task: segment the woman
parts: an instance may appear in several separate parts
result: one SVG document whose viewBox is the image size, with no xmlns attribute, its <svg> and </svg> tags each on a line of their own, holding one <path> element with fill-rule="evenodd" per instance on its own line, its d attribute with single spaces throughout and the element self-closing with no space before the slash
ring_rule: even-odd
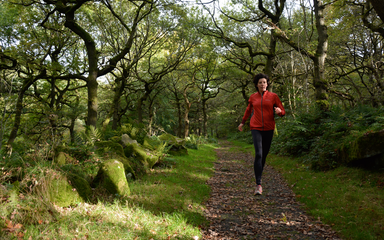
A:
<svg viewBox="0 0 384 240">
<path fill-rule="evenodd" d="M 256 187 L 254 195 L 261 195 L 262 193 L 261 178 L 267 155 L 269 152 L 275 127 L 274 112 L 281 117 L 285 115 L 285 110 L 277 94 L 268 91 L 267 89 L 270 83 L 268 75 L 259 73 L 255 76 L 253 82 L 257 90 L 257 92 L 251 95 L 248 101 L 249 102 L 243 118 L 242 122 L 238 127 L 239 131 L 243 131 L 243 127 L 253 110 L 253 114 L 250 121 L 250 127 L 252 134 L 255 151 L 254 169 L 256 181 Z"/>
</svg>

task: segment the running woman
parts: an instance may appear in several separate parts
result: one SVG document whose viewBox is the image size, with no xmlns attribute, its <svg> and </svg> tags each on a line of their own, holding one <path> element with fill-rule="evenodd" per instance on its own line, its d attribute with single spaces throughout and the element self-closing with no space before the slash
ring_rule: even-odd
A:
<svg viewBox="0 0 384 240">
<path fill-rule="evenodd" d="M 255 151 L 254 171 L 256 182 L 256 187 L 254 195 L 261 195 L 262 191 L 261 180 L 266 158 L 269 152 L 275 127 L 274 113 L 281 117 L 285 116 L 285 110 L 277 94 L 268 91 L 267 89 L 270 84 L 269 77 L 268 75 L 260 73 L 255 76 L 253 82 L 257 90 L 257 92 L 251 95 L 248 101 L 248 105 L 246 109 L 241 123 L 238 127 L 239 131 L 243 131 L 243 126 L 253 112 L 250 122 L 250 127 L 252 134 Z"/>
</svg>

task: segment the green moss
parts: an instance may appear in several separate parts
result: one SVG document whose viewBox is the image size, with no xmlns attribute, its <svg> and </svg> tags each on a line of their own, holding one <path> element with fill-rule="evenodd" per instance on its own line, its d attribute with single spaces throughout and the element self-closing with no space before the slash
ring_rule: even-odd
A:
<svg viewBox="0 0 384 240">
<path fill-rule="evenodd" d="M 123 163 L 122 163 L 115 159 L 111 159 L 104 162 L 102 167 L 101 168 L 102 173 L 103 177 L 102 180 L 102 184 L 109 192 L 113 194 L 117 194 L 121 196 L 126 196 L 130 195 L 130 190 L 125 174 L 124 167 Z"/>
<path fill-rule="evenodd" d="M 124 149 L 124 155 L 127 157 L 129 157 L 133 155 L 134 151 L 133 145 L 127 145 Z"/>
<path fill-rule="evenodd" d="M 153 150 L 159 149 L 157 148 L 162 145 L 162 141 L 160 139 L 156 139 L 147 137 L 144 140 L 143 147 L 146 148 Z"/>
<path fill-rule="evenodd" d="M 55 148 L 55 158 L 62 152 L 64 153 L 72 159 L 69 159 L 68 158 L 66 163 L 68 163 L 68 159 L 72 161 L 70 162 L 75 162 L 76 159 L 77 160 L 81 162 L 90 158 L 92 154 L 87 147 L 83 146 L 74 147 L 66 146 L 59 146 Z"/>
<path fill-rule="evenodd" d="M 95 145 L 97 149 L 97 153 L 101 154 L 110 153 L 116 154 L 121 156 L 125 156 L 124 153 L 123 146 L 120 144 L 116 142 L 110 141 L 99 141 L 101 142 L 96 142 Z"/>
<path fill-rule="evenodd" d="M 321 100 L 316 100 L 316 103 L 319 108 L 324 111 L 328 110 L 330 105 L 329 101 L 325 99 Z"/>
<path fill-rule="evenodd" d="M 357 137 L 354 141 L 350 141 L 342 145 L 339 156 L 341 161 L 344 163 L 348 163 L 352 161 L 375 156 L 384 153 L 382 146 L 384 145 L 384 131 L 379 132 L 367 133 Z"/>
<path fill-rule="evenodd" d="M 138 159 L 137 159 L 133 157 L 128 157 L 130 158 L 127 158 L 129 162 L 131 167 L 133 168 L 135 172 L 135 176 L 134 176 L 136 179 L 147 174 L 147 167 L 144 166 L 143 162 Z"/>
<path fill-rule="evenodd" d="M 68 178 L 61 173 L 52 170 L 48 171 L 43 182 L 40 186 L 40 191 L 44 192 L 47 196 L 50 201 L 56 205 L 60 207 L 64 207 L 76 204 L 82 202 L 84 202 L 76 188 L 69 184 Z"/>
<path fill-rule="evenodd" d="M 92 190 L 88 182 L 83 178 L 75 174 L 71 174 L 71 173 L 67 175 L 69 182 L 77 191 L 81 197 L 84 201 L 88 201 L 90 198 L 92 194 Z"/>
<path fill-rule="evenodd" d="M 69 154 L 62 152 L 58 152 L 57 156 L 55 156 L 54 161 L 54 162 L 60 166 L 64 165 L 68 163 L 74 163 L 75 161 L 76 160 L 69 155 Z"/>
<path fill-rule="evenodd" d="M 131 166 L 131 163 L 129 158 L 119 156 L 115 156 L 116 160 L 120 161 L 122 164 L 123 162 L 125 173 L 126 176 L 130 174 L 131 174 L 132 178 L 132 179 L 136 179 L 136 175 L 134 170 Z"/>
<path fill-rule="evenodd" d="M 177 138 L 177 137 L 170 134 L 161 134 L 163 135 L 159 136 L 159 139 L 166 142 L 168 146 L 171 146 L 169 153 L 172 155 L 188 155 L 188 151 L 186 147 L 185 146 L 186 142 L 185 139 Z"/>
</svg>

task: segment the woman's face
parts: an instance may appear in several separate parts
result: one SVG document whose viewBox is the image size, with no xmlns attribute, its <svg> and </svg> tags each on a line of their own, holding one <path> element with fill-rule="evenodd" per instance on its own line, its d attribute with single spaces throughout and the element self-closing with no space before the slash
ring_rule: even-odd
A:
<svg viewBox="0 0 384 240">
<path fill-rule="evenodd" d="M 258 91 L 261 92 L 261 93 L 266 91 L 268 84 L 267 85 L 267 80 L 266 78 L 263 78 L 259 79 L 257 86 L 258 87 Z"/>
</svg>

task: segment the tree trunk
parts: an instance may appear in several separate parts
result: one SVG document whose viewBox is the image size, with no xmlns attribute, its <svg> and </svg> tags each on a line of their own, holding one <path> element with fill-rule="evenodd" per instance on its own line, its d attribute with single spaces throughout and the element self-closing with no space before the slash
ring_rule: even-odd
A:
<svg viewBox="0 0 384 240">
<path fill-rule="evenodd" d="M 317 47 L 316 54 L 313 60 L 314 62 L 314 77 L 315 97 L 317 105 L 324 111 L 328 110 L 329 106 L 328 97 L 326 92 L 327 88 L 327 83 L 325 77 L 325 60 L 327 55 L 328 41 L 327 26 L 325 25 L 324 14 L 324 10 L 325 6 L 323 5 L 322 0 L 314 0 L 315 13 L 317 33 L 318 33 L 318 43 Z"/>
<path fill-rule="evenodd" d="M 275 63 L 277 39 L 275 35 L 275 31 L 273 28 L 271 31 L 270 37 L 270 41 L 269 54 L 267 57 L 267 59 L 265 69 L 265 74 L 267 74 L 271 79 L 272 77 L 273 71 Z M 268 91 L 273 92 L 273 81 L 272 84 L 268 87 Z"/>
<path fill-rule="evenodd" d="M 125 87 L 125 81 L 124 77 L 119 80 L 116 80 L 118 86 L 115 92 L 115 93 L 112 105 L 112 110 L 111 108 L 113 118 L 112 127 L 113 130 L 117 130 L 117 128 L 120 122 L 119 112 L 120 110 L 120 104 L 121 100 L 120 99 L 122 95 L 123 91 Z"/>
<path fill-rule="evenodd" d="M 145 100 L 146 102 L 147 97 L 148 97 L 146 93 L 145 93 L 143 97 L 139 98 L 136 111 L 137 109 L 138 118 L 138 122 L 141 123 L 143 122 L 143 107 Z"/>
<path fill-rule="evenodd" d="M 202 106 L 203 122 L 203 128 L 202 135 L 205 137 L 207 137 L 207 123 L 208 119 L 207 121 L 206 105 L 206 101 L 204 101 L 206 100 L 202 101 Z"/>
<path fill-rule="evenodd" d="M 178 121 L 177 136 L 181 138 L 182 136 L 182 119 L 181 104 L 179 99 L 177 98 L 176 97 L 176 102 L 178 113 Z"/>
<path fill-rule="evenodd" d="M 191 104 L 189 100 L 188 101 L 187 92 L 188 87 L 184 90 L 183 94 L 185 102 L 184 122 L 185 123 L 184 128 L 184 138 L 187 138 L 189 135 L 190 122 L 188 117 L 191 106 Z"/>
<path fill-rule="evenodd" d="M 20 90 L 16 104 L 15 116 L 14 121 L 13 127 L 8 140 L 7 144 L 9 148 L 12 148 L 12 144 L 16 138 L 17 136 L 18 130 L 20 126 L 21 116 L 23 108 L 23 100 L 25 92 L 27 91 L 29 87 L 33 84 L 34 80 L 30 79 L 25 82 L 24 83 L 22 89 Z"/>
</svg>

